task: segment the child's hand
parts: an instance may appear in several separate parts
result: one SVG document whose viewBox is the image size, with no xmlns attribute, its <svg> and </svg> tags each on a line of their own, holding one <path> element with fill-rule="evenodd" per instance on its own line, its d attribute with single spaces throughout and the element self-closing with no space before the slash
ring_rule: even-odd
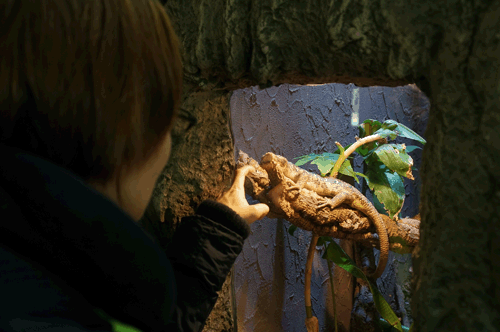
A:
<svg viewBox="0 0 500 332">
<path fill-rule="evenodd" d="M 253 205 L 249 205 L 246 199 L 244 186 L 245 176 L 250 172 L 255 171 L 255 167 L 247 165 L 236 170 L 235 178 L 230 189 L 217 199 L 217 202 L 221 203 L 231 208 L 250 224 L 257 220 L 261 219 L 269 213 L 269 208 L 266 204 L 260 203 Z"/>
</svg>

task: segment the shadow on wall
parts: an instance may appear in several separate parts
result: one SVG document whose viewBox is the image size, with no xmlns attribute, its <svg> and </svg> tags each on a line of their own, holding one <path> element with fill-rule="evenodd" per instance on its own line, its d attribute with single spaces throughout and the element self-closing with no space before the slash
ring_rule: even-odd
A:
<svg viewBox="0 0 500 332">
<path fill-rule="evenodd" d="M 333 84 L 303 86 L 285 84 L 263 90 L 255 87 L 234 91 L 231 97 L 231 123 L 235 145 L 235 160 L 240 149 L 259 162 L 266 151 L 281 155 L 294 162 L 294 158 L 311 153 L 333 152 L 337 149 L 335 140 L 345 146 L 354 142 L 358 130 L 356 126 L 351 126 L 353 89 L 359 89 L 359 124 L 369 118 L 383 121 L 392 119 L 407 126 L 423 137 L 427 122 L 430 105 L 424 94 L 413 84 L 394 88 L 378 86 L 359 88 L 351 84 Z M 289 222 L 285 220 L 265 218 L 252 224 L 252 232 L 234 266 L 238 332 L 260 331 L 279 332 L 305 331 L 304 284 L 304 273 L 308 246 L 311 238 L 311 232 L 297 230 L 293 236 L 288 234 Z M 403 318 L 403 325 L 409 326 L 411 319 L 409 299 L 401 299 L 401 288 L 404 294 L 409 294 L 410 284 L 411 256 L 391 253 L 390 262 L 378 286 L 386 299 L 395 299 L 391 305 Z M 316 253 L 314 261 L 311 288 L 313 312 L 319 321 L 320 329 L 329 332 L 334 310 L 326 306 L 331 300 L 327 263 Z M 414 171 L 415 181 L 404 179 L 407 193 L 402 213 L 403 217 L 416 215 L 418 211 L 420 174 Z M 420 168 L 422 150 L 418 149 L 411 153 L 416 169 Z M 393 143 L 405 143 L 409 145 L 420 145 L 414 141 L 398 137 Z M 361 172 L 361 159 L 358 155 L 354 160 L 354 171 Z M 317 168 L 307 164 L 301 167 L 318 174 Z M 250 204 L 256 203 L 247 195 Z"/>
</svg>

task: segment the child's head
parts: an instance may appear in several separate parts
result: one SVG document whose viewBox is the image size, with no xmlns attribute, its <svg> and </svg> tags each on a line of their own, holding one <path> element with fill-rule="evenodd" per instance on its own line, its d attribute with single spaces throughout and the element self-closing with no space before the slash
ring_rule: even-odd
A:
<svg viewBox="0 0 500 332">
<path fill-rule="evenodd" d="M 164 147 L 162 143 L 172 127 L 181 100 L 182 68 L 178 42 L 165 10 L 157 0 L 43 0 L 31 1 L 5 0 L 0 2 L 0 143 L 21 148 L 45 158 L 74 172 L 85 180 L 104 184 L 118 180 L 122 167 L 135 168 Z"/>
</svg>

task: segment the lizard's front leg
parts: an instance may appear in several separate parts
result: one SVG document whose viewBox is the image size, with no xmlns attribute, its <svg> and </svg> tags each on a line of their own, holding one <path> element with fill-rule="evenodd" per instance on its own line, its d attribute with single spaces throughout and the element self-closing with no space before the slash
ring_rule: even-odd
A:
<svg viewBox="0 0 500 332">
<path fill-rule="evenodd" d="M 326 206 L 329 206 L 331 210 L 335 209 L 337 207 L 349 198 L 349 194 L 346 192 L 342 192 L 332 198 L 327 198 L 325 203 L 321 204 L 316 208 L 320 209 Z"/>
</svg>

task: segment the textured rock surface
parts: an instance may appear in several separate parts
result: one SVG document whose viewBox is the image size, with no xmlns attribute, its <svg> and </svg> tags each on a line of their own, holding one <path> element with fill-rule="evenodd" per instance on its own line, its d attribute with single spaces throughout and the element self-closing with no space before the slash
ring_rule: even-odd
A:
<svg viewBox="0 0 500 332">
<path fill-rule="evenodd" d="M 231 185 L 235 163 L 233 151 L 233 143 L 229 123 L 229 96 L 228 92 L 212 91 L 204 91 L 192 92 L 186 85 L 184 100 L 182 105 L 183 111 L 193 115 L 198 119 L 199 124 L 190 130 L 188 134 L 183 134 L 182 130 L 186 125 L 183 120 L 179 120 L 173 133 L 172 151 L 169 161 L 157 182 L 154 190 L 152 199 L 141 222 L 144 227 L 154 233 L 160 240 L 163 246 L 167 245 L 174 234 L 176 224 L 185 216 L 192 215 L 199 204 L 204 200 L 209 198 L 214 199 Z M 234 331 L 234 324 L 230 276 L 228 276 L 210 317 L 206 324 L 205 331 Z"/>
<path fill-rule="evenodd" d="M 186 73 L 192 78 L 213 80 L 240 88 L 258 84 L 269 86 L 285 83 L 303 84 L 333 82 L 354 83 L 359 86 L 376 85 L 402 85 L 402 78 L 416 72 L 429 62 L 429 53 L 436 31 L 430 28 L 420 31 L 414 30 L 404 39 L 405 34 L 397 24 L 391 24 L 389 15 L 400 13 L 391 13 L 392 2 L 362 1 L 357 2 L 345 1 L 341 3 L 332 0 L 290 1 L 275 0 L 267 1 L 236 0 L 224 1 L 205 1 L 200 2 L 168 1 L 166 8 L 171 15 L 176 18 L 176 27 L 184 47 Z"/>
</svg>

